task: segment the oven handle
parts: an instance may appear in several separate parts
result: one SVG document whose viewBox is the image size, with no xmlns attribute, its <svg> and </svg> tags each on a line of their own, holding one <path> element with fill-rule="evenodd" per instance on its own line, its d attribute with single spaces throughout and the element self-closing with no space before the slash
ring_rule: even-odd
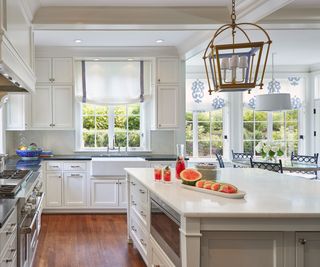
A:
<svg viewBox="0 0 320 267">
<path fill-rule="evenodd" d="M 41 206 L 44 199 L 44 195 L 45 195 L 42 191 L 39 203 L 31 222 L 32 223 L 28 226 L 23 226 L 21 229 L 21 233 L 24 234 L 28 234 L 32 232 L 32 229 L 35 223 L 40 212 Z"/>
<path fill-rule="evenodd" d="M 173 216 L 161 206 L 153 199 L 151 199 L 151 202 L 155 204 L 158 208 L 161 208 L 159 209 L 163 212 L 172 220 L 179 226 L 180 226 L 180 222 Z"/>
</svg>

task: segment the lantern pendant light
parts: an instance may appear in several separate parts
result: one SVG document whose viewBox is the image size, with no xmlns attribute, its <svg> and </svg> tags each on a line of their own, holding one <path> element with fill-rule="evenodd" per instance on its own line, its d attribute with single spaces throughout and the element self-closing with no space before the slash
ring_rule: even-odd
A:
<svg viewBox="0 0 320 267">
<path fill-rule="evenodd" d="M 231 23 L 221 26 L 215 33 L 208 45 L 206 49 L 203 57 L 205 65 L 206 74 L 209 86 L 209 92 L 210 96 L 214 92 L 248 91 L 258 86 L 262 89 L 265 71 L 270 48 L 272 42 L 267 32 L 259 25 L 251 23 L 236 23 L 235 4 L 235 0 L 232 0 L 232 6 Z M 249 31 L 245 31 L 244 27 L 248 27 L 256 29 L 262 32 L 263 37 L 262 40 L 254 41 L 250 38 Z M 231 31 L 232 39 L 232 43 L 226 44 L 216 44 L 218 38 L 222 33 L 226 33 L 228 30 Z M 245 42 L 238 43 L 236 42 L 238 35 L 244 36 Z"/>
</svg>

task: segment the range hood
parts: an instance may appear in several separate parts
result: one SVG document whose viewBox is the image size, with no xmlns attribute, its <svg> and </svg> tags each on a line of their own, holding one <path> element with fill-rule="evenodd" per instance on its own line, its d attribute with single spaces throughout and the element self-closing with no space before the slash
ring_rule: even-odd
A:
<svg viewBox="0 0 320 267">
<path fill-rule="evenodd" d="M 16 82 L 9 76 L 4 76 L 4 75 L 0 73 L 0 94 L 3 95 L 3 93 L 8 93 L 21 92 L 25 93 L 29 91 L 24 88 L 22 87 L 21 86 L 18 82 Z"/>
</svg>

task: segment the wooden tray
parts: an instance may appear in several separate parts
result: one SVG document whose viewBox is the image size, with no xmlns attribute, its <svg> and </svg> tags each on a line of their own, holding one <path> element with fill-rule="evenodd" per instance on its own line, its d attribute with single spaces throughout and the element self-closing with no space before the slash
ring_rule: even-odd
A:
<svg viewBox="0 0 320 267">
<path fill-rule="evenodd" d="M 200 192 L 213 195 L 222 197 L 226 198 L 235 199 L 243 199 L 246 194 L 244 191 L 240 191 L 240 190 L 236 193 L 225 193 L 211 190 L 207 189 L 199 188 L 194 186 L 184 185 L 186 184 L 181 184 L 181 187 L 186 189 Z"/>
</svg>

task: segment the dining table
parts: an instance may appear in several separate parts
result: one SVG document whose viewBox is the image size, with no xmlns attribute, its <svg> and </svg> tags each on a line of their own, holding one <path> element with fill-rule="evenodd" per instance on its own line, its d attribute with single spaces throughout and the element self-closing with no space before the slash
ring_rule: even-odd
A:
<svg viewBox="0 0 320 267">
<path fill-rule="evenodd" d="M 283 171 L 296 172 L 306 172 L 304 173 L 320 171 L 320 164 L 292 161 L 289 159 L 283 158 L 285 159 L 281 159 L 282 163 L 282 167 Z M 251 166 L 250 159 L 248 158 L 246 159 L 232 159 L 232 163 L 237 166 L 244 167 L 249 167 Z M 254 158 L 253 161 L 266 162 L 275 163 L 275 161 L 267 161 L 261 158 Z"/>
</svg>

